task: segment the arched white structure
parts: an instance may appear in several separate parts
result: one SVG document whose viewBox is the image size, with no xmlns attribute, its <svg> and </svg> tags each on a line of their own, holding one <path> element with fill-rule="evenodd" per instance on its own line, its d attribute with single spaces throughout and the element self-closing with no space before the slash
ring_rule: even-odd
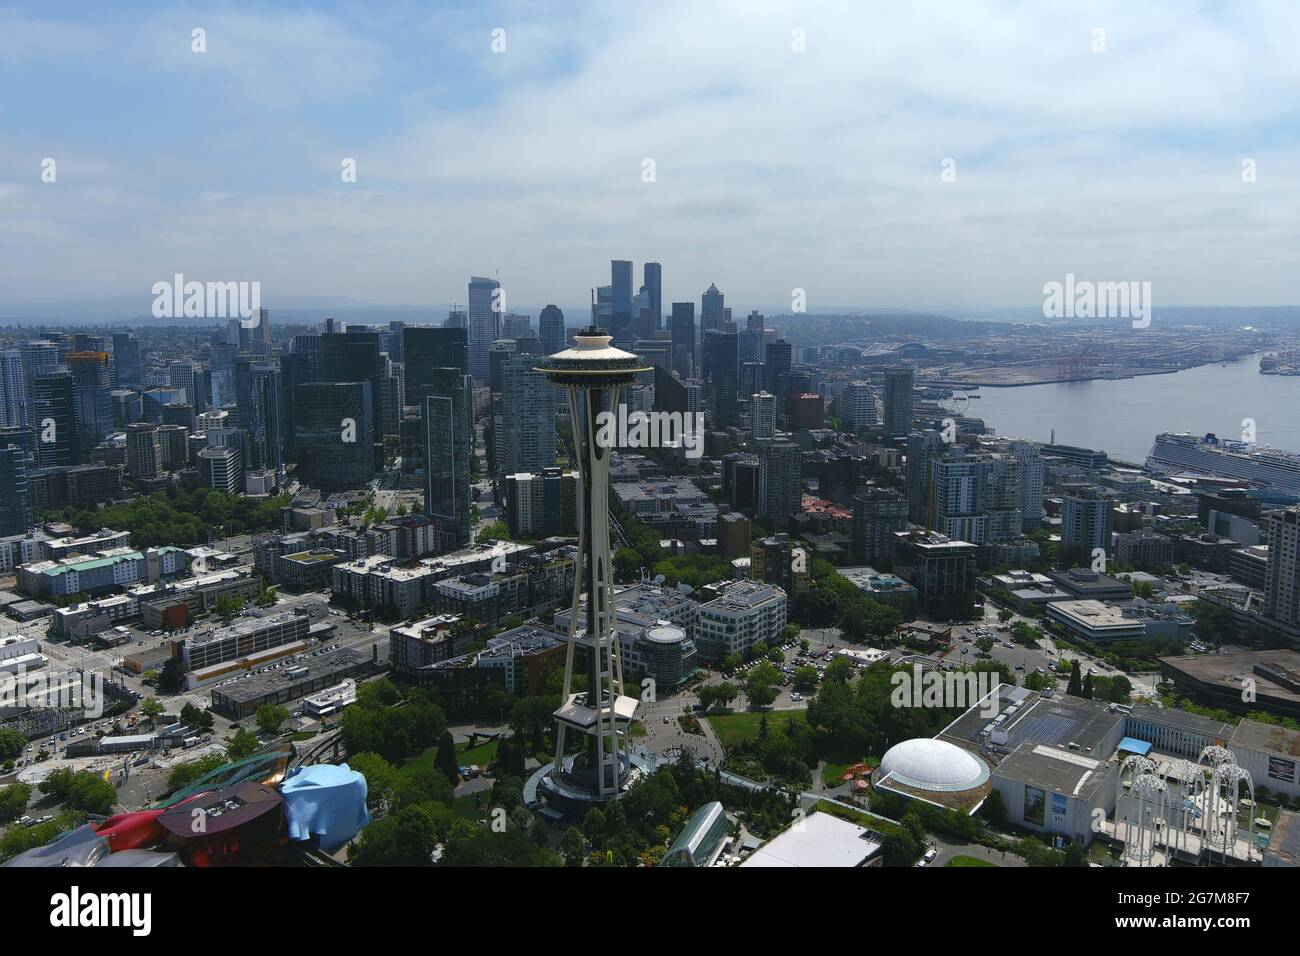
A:
<svg viewBox="0 0 1300 956">
<path fill-rule="evenodd" d="M 1125 865 L 1142 867 L 1153 865 L 1157 844 L 1167 841 L 1167 832 L 1169 825 L 1168 788 L 1164 780 L 1153 772 L 1142 772 L 1131 778 L 1129 808 L 1124 818 L 1124 843 L 1123 858 Z"/>
<path fill-rule="evenodd" d="M 916 789 L 940 792 L 957 792 L 972 789 L 981 785 L 989 779 L 989 770 L 981 759 L 954 744 L 932 738 L 918 738 L 899 743 L 886 752 L 880 763 L 877 780 L 889 775 L 899 783 Z"/>
<path fill-rule="evenodd" d="M 1202 825 L 1203 838 L 1207 850 L 1218 851 L 1224 858 L 1233 849 L 1237 839 L 1240 790 L 1243 781 L 1247 786 L 1252 806 L 1246 836 L 1248 854 L 1255 844 L 1254 805 L 1254 794 L 1253 781 L 1248 771 L 1233 762 L 1217 764 L 1214 768 L 1204 804 L 1206 808 Z"/>
<path fill-rule="evenodd" d="M 1177 759 L 1170 763 L 1166 772 L 1166 783 L 1169 788 L 1168 807 L 1169 816 L 1166 843 L 1170 849 L 1192 854 L 1190 836 L 1198 829 L 1202 811 L 1199 806 L 1206 787 L 1205 767 L 1186 759 Z"/>
<path fill-rule="evenodd" d="M 1123 795 L 1123 782 L 1127 776 L 1131 787 L 1132 782 L 1138 775 L 1146 773 L 1153 773 L 1156 768 L 1155 763 L 1146 757 L 1134 754 L 1123 759 L 1116 777 L 1116 805 L 1118 809 L 1120 799 Z"/>
<path fill-rule="evenodd" d="M 1229 749 L 1216 745 L 1204 747 L 1197 761 L 1198 765 L 1205 765 L 1212 769 L 1222 764 L 1235 763 L 1235 757 Z"/>
</svg>

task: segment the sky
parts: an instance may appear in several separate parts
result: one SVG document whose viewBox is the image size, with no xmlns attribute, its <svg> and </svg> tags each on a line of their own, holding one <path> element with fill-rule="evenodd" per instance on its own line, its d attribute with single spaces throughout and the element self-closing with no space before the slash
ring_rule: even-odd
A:
<svg viewBox="0 0 1300 956">
<path fill-rule="evenodd" d="M 786 310 L 800 288 L 810 311 L 875 308 L 977 310 L 1035 306 L 1066 273 L 1099 281 L 1150 281 L 1157 305 L 1295 305 L 1300 261 L 1300 5 L 1293 2 L 841 2 L 767 3 L 749 0 L 280 4 L 256 4 L 0 3 L 0 303 L 44 303 L 136 295 L 146 311 L 158 280 L 257 281 L 269 309 L 340 297 L 389 306 L 464 302 L 469 275 L 499 275 L 510 308 L 587 302 L 590 287 L 609 282 L 609 259 L 663 262 L 665 301 L 694 300 L 713 281 L 734 309 Z M 356 182 L 343 182 L 344 161 L 355 160 Z"/>
</svg>

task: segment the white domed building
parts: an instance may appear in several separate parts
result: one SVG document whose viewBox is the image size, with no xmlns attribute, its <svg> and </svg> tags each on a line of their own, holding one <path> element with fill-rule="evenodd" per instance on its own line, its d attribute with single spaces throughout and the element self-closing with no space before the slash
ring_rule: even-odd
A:
<svg viewBox="0 0 1300 956">
<path fill-rule="evenodd" d="M 873 776 L 874 786 L 910 799 L 918 799 L 947 808 L 972 812 L 978 807 L 990 790 L 990 771 L 985 762 L 977 755 L 950 742 L 931 738 L 915 738 L 895 745 L 886 752 Z"/>
</svg>

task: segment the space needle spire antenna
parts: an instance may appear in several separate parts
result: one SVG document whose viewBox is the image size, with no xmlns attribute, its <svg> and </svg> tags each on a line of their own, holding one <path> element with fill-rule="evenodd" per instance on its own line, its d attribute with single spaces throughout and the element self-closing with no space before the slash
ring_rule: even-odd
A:
<svg viewBox="0 0 1300 956">
<path fill-rule="evenodd" d="M 557 727 L 555 759 L 538 783 L 548 802 L 563 812 L 581 814 L 592 806 L 620 797 L 639 773 L 631 762 L 629 726 L 638 709 L 638 698 L 624 694 L 623 673 L 616 628 L 609 509 L 609 467 L 615 429 L 601 426 L 616 410 L 621 392 L 635 381 L 637 374 L 650 371 L 637 356 L 611 346 L 611 336 L 595 323 L 593 290 L 593 323 L 576 335 L 574 346 L 555 354 L 540 368 L 551 384 L 566 390 L 578 476 L 577 504 L 579 543 L 560 707 L 554 713 Z M 581 666 L 586 678 L 585 691 L 574 691 L 574 667 Z M 584 742 L 578 753 L 566 753 L 573 734 Z M 582 591 L 586 591 L 586 607 L 582 606 Z"/>
</svg>

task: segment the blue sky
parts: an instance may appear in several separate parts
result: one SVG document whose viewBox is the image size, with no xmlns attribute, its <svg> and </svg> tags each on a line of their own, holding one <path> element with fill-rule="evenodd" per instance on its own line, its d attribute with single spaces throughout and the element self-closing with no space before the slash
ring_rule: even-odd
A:
<svg viewBox="0 0 1300 956">
<path fill-rule="evenodd" d="M 499 273 L 514 304 L 583 303 L 589 286 L 607 281 L 609 258 L 662 260 L 667 299 L 693 298 L 715 281 L 736 308 L 778 308 L 798 286 L 811 306 L 979 309 L 1035 305 L 1044 283 L 1064 276 L 1152 281 L 1157 304 L 1293 305 L 1300 244 L 1299 6 L 1292 3 L 994 2 L 633 2 L 137 5 L 132 3 L 0 5 L 0 300 L 44 302 L 139 294 L 178 271 L 197 279 L 260 281 L 268 307 L 331 295 L 396 306 L 463 301 L 467 275 Z M 357 160 L 357 183 L 340 181 L 342 159 Z M 57 160 L 57 182 L 40 181 L 43 158 Z M 207 53 L 191 52 L 192 29 L 206 30 Z M 957 182 L 940 181 L 944 159 L 956 160 Z M 1241 182 L 1242 159 L 1256 162 L 1256 182 Z M 495 28 L 505 29 L 506 51 L 492 51 Z M 641 178 L 645 158 L 656 161 L 655 182 Z M 1093 52 L 1096 29 L 1105 30 L 1105 52 Z"/>
</svg>

